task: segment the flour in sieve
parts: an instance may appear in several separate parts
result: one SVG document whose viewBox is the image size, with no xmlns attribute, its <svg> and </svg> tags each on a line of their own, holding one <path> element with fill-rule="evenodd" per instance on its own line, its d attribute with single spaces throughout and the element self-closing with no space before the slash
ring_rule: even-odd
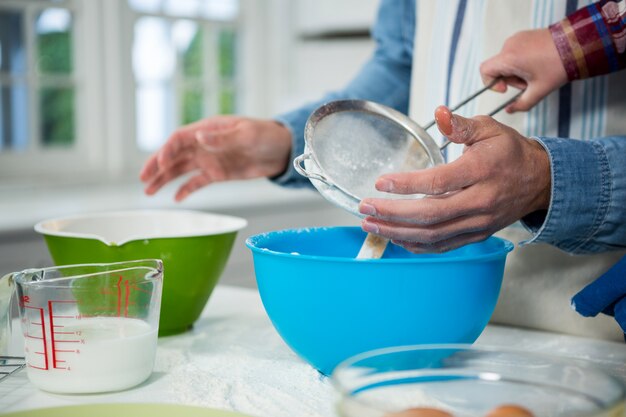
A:
<svg viewBox="0 0 626 417">
<path fill-rule="evenodd" d="M 384 174 L 419 169 L 429 166 L 428 156 L 412 135 L 403 128 L 379 115 L 357 111 L 332 114 L 319 121 L 309 144 L 322 173 L 336 185 L 360 199 L 367 197 L 394 198 L 410 198 L 413 196 L 399 195 L 379 192 L 375 187 L 376 179 Z"/>
</svg>

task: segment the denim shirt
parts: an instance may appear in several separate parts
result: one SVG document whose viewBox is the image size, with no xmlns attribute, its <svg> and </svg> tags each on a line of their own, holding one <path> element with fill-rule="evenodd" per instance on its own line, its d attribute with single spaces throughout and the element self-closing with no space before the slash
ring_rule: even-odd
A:
<svg viewBox="0 0 626 417">
<path fill-rule="evenodd" d="M 552 180 L 551 201 L 548 211 L 533 213 L 522 219 L 522 223 L 534 236 L 527 242 L 546 242 L 570 253 L 595 253 L 626 248 L 626 136 L 621 135 L 590 140 L 578 140 L 566 138 L 533 136 L 546 150 L 550 158 Z M 415 29 L 415 0 L 382 0 L 372 33 L 377 45 L 374 54 L 357 75 L 345 88 L 327 95 L 320 100 L 275 118 L 290 130 L 293 138 L 292 159 L 304 152 L 304 126 L 309 115 L 324 102 L 339 99 L 362 99 L 374 101 L 396 109 L 406 114 L 408 110 Z M 278 184 L 289 187 L 311 186 L 309 180 L 299 175 L 290 165 L 284 173 L 272 180 Z"/>
</svg>

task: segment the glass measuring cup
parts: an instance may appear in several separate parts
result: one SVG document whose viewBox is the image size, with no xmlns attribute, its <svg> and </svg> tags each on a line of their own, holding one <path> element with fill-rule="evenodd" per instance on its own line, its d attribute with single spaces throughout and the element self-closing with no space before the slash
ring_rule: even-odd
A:
<svg viewBox="0 0 626 417">
<path fill-rule="evenodd" d="M 16 285 L 18 304 L 24 338 L 28 377 L 32 383 L 43 390 L 59 393 L 92 393 L 123 390 L 139 384 L 149 377 L 153 368 L 156 350 L 162 288 L 163 269 L 161 260 L 140 260 L 117 263 L 73 265 L 26 270 L 9 275 Z"/>
</svg>

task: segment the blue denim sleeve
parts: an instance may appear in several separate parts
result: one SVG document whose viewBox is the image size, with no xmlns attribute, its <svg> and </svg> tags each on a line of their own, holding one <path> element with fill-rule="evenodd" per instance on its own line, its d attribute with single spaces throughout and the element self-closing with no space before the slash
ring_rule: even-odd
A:
<svg viewBox="0 0 626 417">
<path fill-rule="evenodd" d="M 328 94 L 318 101 L 307 104 L 300 108 L 285 114 L 274 117 L 291 131 L 292 139 L 291 161 L 304 152 L 304 127 L 310 114 L 323 103 L 339 99 L 360 99 L 374 101 L 407 113 L 408 109 L 414 32 L 415 28 L 415 0 L 382 0 L 372 34 L 376 42 L 376 48 L 372 56 L 355 77 L 344 89 Z M 299 175 L 290 163 L 284 173 L 271 179 L 275 183 L 288 187 L 310 186 L 309 180 Z"/>
<path fill-rule="evenodd" d="M 576 254 L 593 253 L 626 249 L 626 136 L 613 136 L 586 141 L 560 138 L 535 138 L 547 151 L 550 159 L 552 176 L 552 189 L 550 206 L 547 213 L 536 213 L 525 218 L 521 222 L 535 235 L 528 242 L 543 242 L 551 244 L 567 252 Z"/>
</svg>

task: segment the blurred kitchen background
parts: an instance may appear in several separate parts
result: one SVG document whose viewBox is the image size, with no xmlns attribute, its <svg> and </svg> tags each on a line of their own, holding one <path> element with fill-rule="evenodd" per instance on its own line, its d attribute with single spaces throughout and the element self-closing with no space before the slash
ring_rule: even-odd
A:
<svg viewBox="0 0 626 417">
<path fill-rule="evenodd" d="M 169 186 L 154 197 L 145 197 L 137 173 L 148 156 L 157 149 L 176 127 L 211 115 L 232 113 L 256 117 L 269 117 L 321 96 L 325 92 L 344 85 L 373 51 L 370 29 L 379 2 L 375 0 L 0 0 L 0 274 L 52 264 L 42 237 L 33 232 L 33 224 L 47 218 L 88 212 L 143 208 L 185 208 L 232 214 L 246 218 L 250 225 L 240 233 L 221 283 L 255 286 L 250 255 L 243 242 L 250 234 L 289 227 L 343 224 L 358 224 L 358 219 L 332 206 L 311 190 L 284 190 L 264 180 L 213 185 L 193 194 L 182 205 L 172 202 L 178 182 Z"/>
</svg>

